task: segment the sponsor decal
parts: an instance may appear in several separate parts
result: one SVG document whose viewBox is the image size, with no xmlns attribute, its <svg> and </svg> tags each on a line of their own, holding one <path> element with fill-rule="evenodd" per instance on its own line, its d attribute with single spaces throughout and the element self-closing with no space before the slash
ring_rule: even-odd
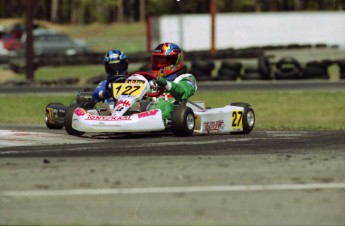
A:
<svg viewBox="0 0 345 226">
<path fill-rule="evenodd" d="M 130 106 L 130 102 L 127 100 L 120 99 L 116 104 L 115 111 L 121 111 L 125 108 Z"/>
<path fill-rule="evenodd" d="M 49 123 L 53 124 L 55 121 L 55 117 L 54 113 L 55 109 L 51 108 L 47 108 L 48 112 L 48 119 Z"/>
<path fill-rule="evenodd" d="M 133 86 L 140 86 L 146 82 L 142 80 L 128 80 L 127 79 L 126 84 Z"/>
<path fill-rule="evenodd" d="M 144 112 L 138 114 L 138 118 L 140 119 L 141 118 L 153 116 L 157 114 L 158 110 L 159 109 L 154 109 L 156 110 L 152 110 Z"/>
<path fill-rule="evenodd" d="M 86 114 L 86 110 L 85 110 L 81 108 L 76 108 L 74 111 L 74 113 L 78 116 L 82 116 Z"/>
<path fill-rule="evenodd" d="M 124 100 L 123 99 L 119 100 L 116 104 L 116 106 L 121 106 L 126 107 L 130 106 L 130 102 L 128 100 Z"/>
<path fill-rule="evenodd" d="M 224 121 L 222 120 L 217 120 L 219 121 L 214 121 L 204 122 L 203 125 L 203 131 L 206 131 L 208 133 L 215 132 L 219 132 L 223 131 L 224 127 Z"/>
<path fill-rule="evenodd" d="M 131 116 L 108 116 L 92 115 L 88 114 L 86 119 L 84 120 L 100 121 L 126 121 L 131 120 Z"/>
</svg>

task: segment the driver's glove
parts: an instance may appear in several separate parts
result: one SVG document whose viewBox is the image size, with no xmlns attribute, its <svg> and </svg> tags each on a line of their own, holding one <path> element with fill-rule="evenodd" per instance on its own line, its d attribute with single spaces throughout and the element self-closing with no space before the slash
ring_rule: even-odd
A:
<svg viewBox="0 0 345 226">
<path fill-rule="evenodd" d="M 167 82 L 165 78 L 161 76 L 158 76 L 156 80 L 158 85 L 164 87 L 167 85 Z"/>
<path fill-rule="evenodd" d="M 109 98 L 113 95 L 112 94 L 111 90 L 107 89 L 106 89 L 103 94 L 104 99 Z"/>
</svg>

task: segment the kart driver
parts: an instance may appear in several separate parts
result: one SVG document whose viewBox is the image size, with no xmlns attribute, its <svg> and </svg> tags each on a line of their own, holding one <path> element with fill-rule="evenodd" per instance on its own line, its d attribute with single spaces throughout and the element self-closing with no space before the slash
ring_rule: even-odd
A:
<svg viewBox="0 0 345 226">
<path fill-rule="evenodd" d="M 123 51 L 119 50 L 111 50 L 105 54 L 103 62 L 104 64 L 105 70 L 107 74 L 107 79 L 100 82 L 92 94 L 92 97 L 95 102 L 99 102 L 104 101 L 108 103 L 114 102 L 114 98 L 113 100 L 112 95 L 110 84 L 110 82 L 115 82 L 120 79 L 123 79 L 123 77 L 128 75 L 128 60 L 126 55 Z"/>
<path fill-rule="evenodd" d="M 165 87 L 167 92 L 166 95 L 159 97 L 158 102 L 150 108 L 153 109 L 160 109 L 162 112 L 163 120 L 170 119 L 174 108 L 174 101 L 184 101 L 193 95 L 197 89 L 196 78 L 191 74 L 185 73 L 183 69 L 183 52 L 177 45 L 172 43 L 167 42 L 165 43 L 159 44 L 153 52 L 151 61 L 152 65 L 152 73 L 157 76 L 157 85 Z"/>
</svg>

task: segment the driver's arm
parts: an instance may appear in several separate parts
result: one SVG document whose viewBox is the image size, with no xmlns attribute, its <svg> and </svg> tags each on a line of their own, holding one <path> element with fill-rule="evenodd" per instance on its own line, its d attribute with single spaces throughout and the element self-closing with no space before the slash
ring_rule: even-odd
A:
<svg viewBox="0 0 345 226">
<path fill-rule="evenodd" d="M 177 79 L 176 78 L 174 82 L 166 81 L 165 77 L 158 77 L 157 80 L 157 84 L 165 86 L 166 90 L 169 91 L 176 100 L 186 100 L 194 94 L 196 90 L 196 82 L 194 76 L 190 75 L 191 76 L 185 76 L 181 79 Z"/>
</svg>

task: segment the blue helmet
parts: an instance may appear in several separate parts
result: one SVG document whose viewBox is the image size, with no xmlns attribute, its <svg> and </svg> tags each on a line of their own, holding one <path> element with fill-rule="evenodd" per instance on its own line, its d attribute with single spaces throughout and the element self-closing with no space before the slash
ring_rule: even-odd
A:
<svg viewBox="0 0 345 226">
<path fill-rule="evenodd" d="M 103 62 L 104 62 L 105 70 L 108 74 L 109 76 L 120 75 L 127 75 L 128 73 L 128 60 L 126 55 L 123 51 L 117 50 L 111 50 L 105 54 Z"/>
</svg>

